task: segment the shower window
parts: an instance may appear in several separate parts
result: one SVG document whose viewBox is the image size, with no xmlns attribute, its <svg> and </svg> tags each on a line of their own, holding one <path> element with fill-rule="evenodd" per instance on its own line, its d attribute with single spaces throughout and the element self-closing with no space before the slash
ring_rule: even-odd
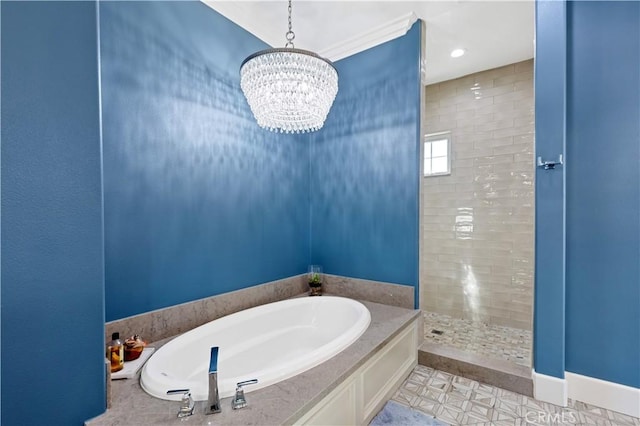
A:
<svg viewBox="0 0 640 426">
<path fill-rule="evenodd" d="M 425 177 L 430 176 L 449 175 L 451 172 L 451 163 L 450 159 L 451 145 L 451 132 L 440 132 L 442 133 L 426 134 L 424 140 L 424 168 L 423 172 Z"/>
</svg>

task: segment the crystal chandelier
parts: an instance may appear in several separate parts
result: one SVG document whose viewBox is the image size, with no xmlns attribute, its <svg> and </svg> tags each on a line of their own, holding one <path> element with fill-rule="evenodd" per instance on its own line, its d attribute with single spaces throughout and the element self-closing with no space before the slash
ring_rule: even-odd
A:
<svg viewBox="0 0 640 426">
<path fill-rule="evenodd" d="M 291 16 L 292 6 L 289 0 L 288 13 L 288 31 L 285 36 L 287 41 L 284 48 L 275 48 L 259 51 L 246 58 L 240 67 L 241 87 L 253 114 L 261 127 L 277 132 L 296 133 L 315 131 L 322 127 L 338 91 L 338 72 L 330 61 L 312 52 L 295 48 L 293 42 L 295 35 L 292 30 Z"/>
</svg>

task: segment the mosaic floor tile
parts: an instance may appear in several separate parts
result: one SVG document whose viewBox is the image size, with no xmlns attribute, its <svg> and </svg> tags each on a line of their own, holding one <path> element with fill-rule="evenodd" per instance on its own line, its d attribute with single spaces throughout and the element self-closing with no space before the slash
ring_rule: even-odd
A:
<svg viewBox="0 0 640 426">
<path fill-rule="evenodd" d="M 418 365 L 402 386 L 394 395 L 392 400 L 415 409 L 453 426 L 537 426 L 576 425 L 587 426 L 592 425 L 615 426 L 640 426 L 640 419 L 576 401 L 569 401 L 569 407 L 561 407 L 539 401 L 526 396 Z"/>
<path fill-rule="evenodd" d="M 433 401 L 421 399 L 411 405 L 411 408 L 414 408 L 427 414 L 435 417 L 441 405 L 440 403 Z"/>
<path fill-rule="evenodd" d="M 497 359 L 510 361 L 527 367 L 531 367 L 531 353 L 532 335 L 531 331 L 493 325 L 462 319 L 458 319 L 445 315 L 423 311 L 425 341 L 438 343 L 476 354 Z"/>
<path fill-rule="evenodd" d="M 608 417 L 614 425 L 621 426 L 640 426 L 640 418 L 636 418 L 615 412 L 609 411 L 608 413 Z"/>
<path fill-rule="evenodd" d="M 464 410 L 459 409 L 456 407 L 442 404 L 440 405 L 436 414 L 436 419 L 441 420 L 453 426 L 456 425 L 462 425 L 464 420 L 465 414 Z"/>
<path fill-rule="evenodd" d="M 473 421 L 482 422 L 491 421 L 493 418 L 494 408 L 481 404 L 471 401 L 470 400 L 466 406 L 466 414 L 468 418 L 467 422 Z"/>
<path fill-rule="evenodd" d="M 521 404 L 515 401 L 503 400 L 498 397 L 494 405 L 494 420 L 498 420 L 515 419 L 520 417 L 520 410 Z"/>
<path fill-rule="evenodd" d="M 523 405 L 525 396 L 511 391 L 497 388 L 487 385 L 483 385 L 497 390 L 496 394 L 499 400 L 504 401 L 508 401 L 518 405 Z"/>
<path fill-rule="evenodd" d="M 419 397 L 432 401 L 439 403 L 441 403 L 444 401 L 444 397 L 446 394 L 446 392 L 435 390 L 428 388 L 424 388 L 418 395 Z"/>
<path fill-rule="evenodd" d="M 618 424 L 614 425 L 608 418 L 604 418 L 600 416 L 594 414 L 590 412 L 579 412 L 579 418 L 580 424 L 586 425 L 611 426 L 619 426 Z"/>
</svg>

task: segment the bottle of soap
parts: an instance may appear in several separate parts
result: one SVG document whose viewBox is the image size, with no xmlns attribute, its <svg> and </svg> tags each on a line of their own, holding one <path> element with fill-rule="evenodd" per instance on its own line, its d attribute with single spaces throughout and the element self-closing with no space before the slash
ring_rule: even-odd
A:
<svg viewBox="0 0 640 426">
<path fill-rule="evenodd" d="M 123 343 L 119 338 L 119 332 L 112 333 L 112 340 L 107 344 L 106 353 L 107 358 L 110 362 L 111 373 L 113 373 L 122 370 L 124 366 L 124 347 Z"/>
</svg>

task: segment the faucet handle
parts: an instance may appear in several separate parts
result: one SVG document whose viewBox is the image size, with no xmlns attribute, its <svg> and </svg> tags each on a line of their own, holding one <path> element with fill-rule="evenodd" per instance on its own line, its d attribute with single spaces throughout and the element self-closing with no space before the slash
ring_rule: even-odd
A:
<svg viewBox="0 0 640 426">
<path fill-rule="evenodd" d="M 248 404 L 244 395 L 243 385 L 244 386 L 258 383 L 258 379 L 253 379 L 237 383 L 236 392 L 234 397 L 232 401 L 232 409 L 235 410 L 243 408 L 247 406 Z"/>
<path fill-rule="evenodd" d="M 178 418 L 182 418 L 190 416 L 193 414 L 195 403 L 192 397 L 189 389 L 178 389 L 167 391 L 167 395 L 182 394 L 181 405 L 177 415 Z"/>
</svg>

